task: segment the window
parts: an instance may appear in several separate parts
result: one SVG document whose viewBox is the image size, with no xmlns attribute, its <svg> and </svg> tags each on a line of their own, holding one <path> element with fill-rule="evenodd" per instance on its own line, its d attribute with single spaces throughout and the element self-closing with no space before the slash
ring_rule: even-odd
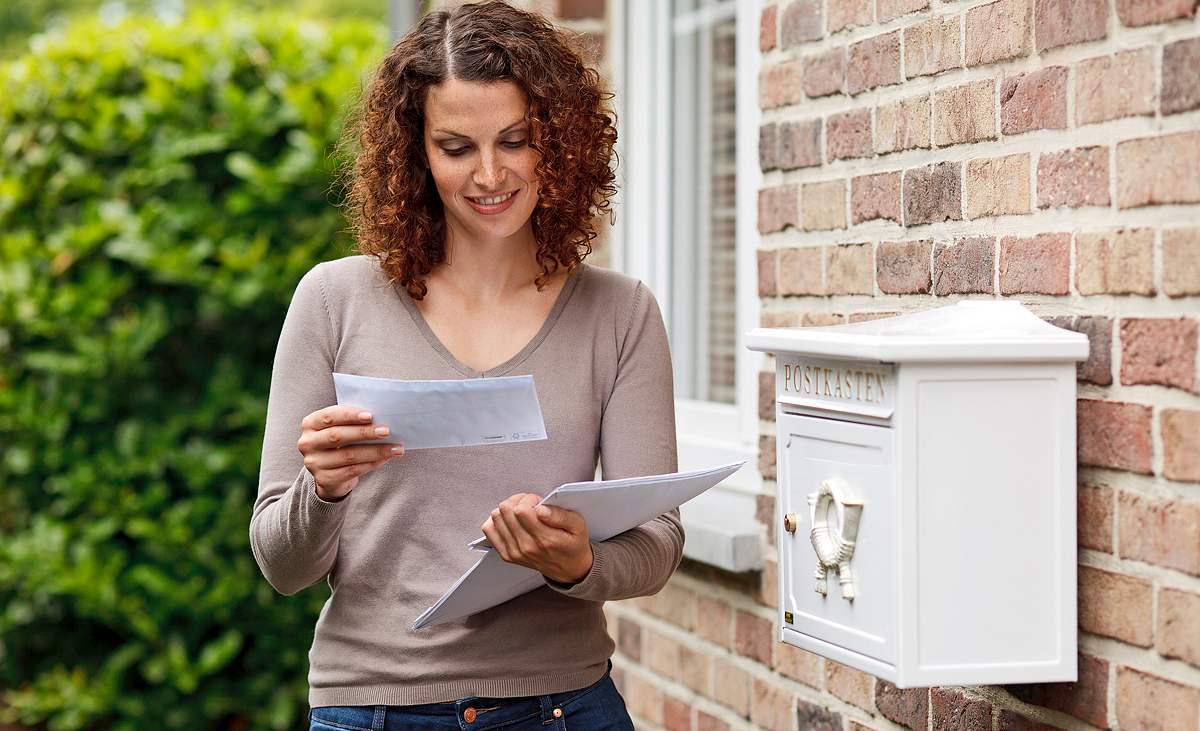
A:
<svg viewBox="0 0 1200 731">
<path fill-rule="evenodd" d="M 612 266 L 646 281 L 660 302 L 671 340 L 674 365 L 680 470 L 745 459 L 748 464 L 724 484 L 684 506 L 682 513 L 688 533 L 687 555 L 734 571 L 756 568 L 760 563 L 755 499 L 762 482 L 757 470 L 757 374 L 762 356 L 744 349 L 743 334 L 757 324 L 759 306 L 755 260 L 757 191 L 761 180 L 757 157 L 758 115 L 757 99 L 759 2 L 751 0 L 674 0 L 659 2 L 612 0 L 610 14 L 610 56 L 617 95 L 620 166 L 616 229 L 613 233 Z"/>
</svg>

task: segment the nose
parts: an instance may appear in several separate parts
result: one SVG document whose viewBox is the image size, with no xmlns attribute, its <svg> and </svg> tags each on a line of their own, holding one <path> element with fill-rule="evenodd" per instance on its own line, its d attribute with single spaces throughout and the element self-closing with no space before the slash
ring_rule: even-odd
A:
<svg viewBox="0 0 1200 731">
<path fill-rule="evenodd" d="M 503 178 L 503 171 L 494 151 L 483 150 L 478 158 L 479 162 L 473 173 L 473 182 L 478 188 L 488 191 L 497 191 Z"/>
</svg>

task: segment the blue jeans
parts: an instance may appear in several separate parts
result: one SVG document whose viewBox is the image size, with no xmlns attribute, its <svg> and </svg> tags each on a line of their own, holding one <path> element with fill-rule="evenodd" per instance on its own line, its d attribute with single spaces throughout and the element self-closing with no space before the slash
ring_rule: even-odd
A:
<svg viewBox="0 0 1200 731">
<path fill-rule="evenodd" d="M 501 728 L 506 731 L 628 731 L 634 729 L 623 700 L 611 678 L 611 660 L 605 674 L 593 684 L 580 689 L 547 695 L 506 698 L 486 698 L 471 696 L 450 702 L 399 706 L 331 706 L 312 708 L 309 714 L 309 731 L 391 731 L 400 729 L 418 731 L 483 731 Z"/>
</svg>

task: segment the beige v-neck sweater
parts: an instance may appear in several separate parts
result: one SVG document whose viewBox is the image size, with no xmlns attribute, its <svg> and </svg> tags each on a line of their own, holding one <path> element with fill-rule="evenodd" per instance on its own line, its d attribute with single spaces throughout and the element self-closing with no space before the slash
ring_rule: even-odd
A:
<svg viewBox="0 0 1200 731">
<path fill-rule="evenodd" d="M 668 342 L 658 303 L 643 283 L 626 275 L 584 264 L 566 280 L 543 327 L 521 351 L 496 368 L 481 373 L 459 362 L 437 338 L 404 288 L 389 285 L 373 258 L 352 256 L 316 265 L 299 281 L 282 328 L 273 365 L 258 492 L 249 529 L 254 557 L 271 586 L 288 596 L 326 578 L 333 591 L 318 619 L 309 659 L 309 705 L 401 705 L 451 701 L 468 696 L 501 697 L 548 694 L 581 688 L 601 678 L 613 649 L 602 611 L 603 601 L 653 594 L 663 586 L 681 559 L 684 536 L 677 509 L 603 542 L 593 542 L 594 566 L 581 582 L 567 586 L 547 579 L 543 587 L 465 619 L 411 632 L 407 627 L 479 558 L 465 547 L 497 504 L 518 491 L 545 494 L 562 483 L 593 479 L 598 456 L 605 480 L 671 472 L 677 470 L 672 375 Z M 332 372 L 400 379 L 452 379 L 532 374 L 549 439 L 511 444 L 414 450 L 366 475 L 346 498 L 332 503 L 321 499 L 297 449 L 301 420 L 310 412 L 336 403 Z"/>
</svg>

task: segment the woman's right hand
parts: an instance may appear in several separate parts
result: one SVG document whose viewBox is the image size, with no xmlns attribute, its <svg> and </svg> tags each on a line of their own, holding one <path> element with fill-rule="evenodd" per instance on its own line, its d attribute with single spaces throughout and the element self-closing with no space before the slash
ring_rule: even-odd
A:
<svg viewBox="0 0 1200 731">
<path fill-rule="evenodd" d="M 306 416 L 301 423 L 302 433 L 297 445 L 306 468 L 315 478 L 317 496 L 326 501 L 339 501 L 356 487 L 361 476 L 375 469 L 394 457 L 404 456 L 403 444 L 369 444 L 345 446 L 349 443 L 386 437 L 389 432 L 388 427 L 372 424 L 372 415 L 359 407 L 335 405 L 317 410 Z"/>
</svg>

